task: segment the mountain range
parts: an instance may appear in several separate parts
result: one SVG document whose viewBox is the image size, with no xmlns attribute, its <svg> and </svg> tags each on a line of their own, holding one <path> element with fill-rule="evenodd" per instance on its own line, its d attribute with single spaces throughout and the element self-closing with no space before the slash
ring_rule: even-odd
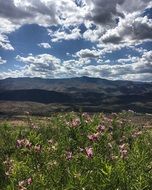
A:
<svg viewBox="0 0 152 190">
<path fill-rule="evenodd" d="M 34 114 L 47 114 L 56 111 L 78 111 L 80 110 L 90 112 L 96 112 L 100 111 L 109 112 L 118 112 L 118 111 L 131 109 L 137 112 L 148 113 L 152 113 L 152 83 L 137 82 L 127 81 L 113 81 L 97 78 L 83 77 L 78 78 L 62 79 L 53 79 L 31 78 L 9 78 L 0 80 L 0 114 L 21 114 L 25 111 L 29 111 Z"/>
</svg>

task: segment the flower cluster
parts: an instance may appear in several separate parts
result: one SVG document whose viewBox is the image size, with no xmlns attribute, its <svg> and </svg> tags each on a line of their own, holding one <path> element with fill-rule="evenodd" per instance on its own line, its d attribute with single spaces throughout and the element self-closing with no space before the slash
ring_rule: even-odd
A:
<svg viewBox="0 0 152 190">
<path fill-rule="evenodd" d="M 67 160 L 71 160 L 72 158 L 72 152 L 70 151 L 69 150 L 66 154 L 66 158 Z"/>
<path fill-rule="evenodd" d="M 90 135 L 88 135 L 88 139 L 93 142 L 98 141 L 100 137 L 100 133 L 98 132 Z"/>
<path fill-rule="evenodd" d="M 34 152 L 39 153 L 40 153 L 42 148 L 41 145 L 37 144 L 36 145 L 32 145 L 32 144 L 29 140 L 25 138 L 26 139 L 18 139 L 16 142 L 16 147 L 19 148 L 26 148 L 30 149 L 33 148 Z"/>
<path fill-rule="evenodd" d="M 71 127 L 74 128 L 78 127 L 81 123 L 79 118 L 75 118 L 77 119 L 73 119 L 71 122 Z"/>
<path fill-rule="evenodd" d="M 18 148 L 31 148 L 32 144 L 28 139 L 18 139 L 16 142 L 17 149 Z"/>
<path fill-rule="evenodd" d="M 101 133 L 105 131 L 105 126 L 104 125 L 100 125 L 97 127 L 97 131 Z"/>
<path fill-rule="evenodd" d="M 32 182 L 33 182 L 31 177 L 25 180 L 21 181 L 18 182 L 18 190 L 27 190 L 27 186 L 32 184 Z"/>
<path fill-rule="evenodd" d="M 34 148 L 34 152 L 39 153 L 40 153 L 42 148 L 41 145 L 37 144 L 39 145 L 35 145 Z"/>
<path fill-rule="evenodd" d="M 86 112 L 82 114 L 83 120 L 84 118 L 85 123 L 88 123 L 92 121 L 92 120 L 91 116 L 87 113 Z"/>
<path fill-rule="evenodd" d="M 7 176 L 11 175 L 13 168 L 13 163 L 14 161 L 8 158 L 3 162 L 3 163 L 5 167 L 6 172 L 5 173 L 6 177 Z"/>
<path fill-rule="evenodd" d="M 86 147 L 85 149 L 87 157 L 90 158 L 94 157 L 93 156 L 93 148 L 91 147 Z"/>
<path fill-rule="evenodd" d="M 120 154 L 122 159 L 124 159 L 128 156 L 128 152 L 127 145 L 125 144 L 121 144 L 123 145 L 119 145 Z"/>
<path fill-rule="evenodd" d="M 129 189 L 135 185 L 131 180 L 136 182 L 138 179 L 139 170 L 143 176 L 147 176 L 151 179 L 152 164 L 151 163 L 151 138 L 150 127 L 143 127 L 146 126 L 150 126 L 151 124 L 145 122 L 145 124 L 140 123 L 132 124 L 134 123 L 128 124 L 129 119 L 123 115 L 120 118 L 120 114 L 106 114 L 70 113 L 66 114 L 60 113 L 55 113 L 48 122 L 46 118 L 38 118 L 37 121 L 43 122 L 45 123 L 37 123 L 40 128 L 39 130 L 32 130 L 37 127 L 31 122 L 37 118 L 29 116 L 29 122 L 27 126 L 16 128 L 15 130 L 10 127 L 5 127 L 0 134 L 2 143 L 0 143 L 0 148 L 2 155 L 2 164 L 0 164 L 0 176 L 2 176 L 2 181 L 0 178 L 0 189 L 13 189 L 17 190 L 40 189 L 67 189 L 77 187 L 80 189 L 86 189 L 90 187 L 95 189 L 99 189 L 102 187 L 115 187 L 120 190 L 124 184 L 129 185 Z M 65 182 L 65 187 L 62 186 L 63 183 L 59 183 L 63 179 Z M 119 179 L 118 184 L 116 184 L 116 174 Z M 11 130 L 11 138 L 8 138 L 10 133 Z M 6 186 L 1 186 L 1 180 L 4 185 Z M 84 180 L 88 182 L 81 184 Z M 142 167 L 135 167 L 139 164 Z M 139 183 L 138 190 L 141 187 Z M 87 180 L 88 176 L 91 180 Z M 130 184 L 126 184 L 129 180 Z M 137 172 L 137 179 L 135 172 Z M 103 176 L 104 180 L 100 177 Z M 142 156 L 146 154 L 146 157 Z M 122 172 L 127 170 L 127 172 Z"/>
</svg>

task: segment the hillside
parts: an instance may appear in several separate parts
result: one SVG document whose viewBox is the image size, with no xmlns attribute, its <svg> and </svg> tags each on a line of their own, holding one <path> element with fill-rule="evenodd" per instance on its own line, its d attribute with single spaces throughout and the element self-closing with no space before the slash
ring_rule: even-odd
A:
<svg viewBox="0 0 152 190">
<path fill-rule="evenodd" d="M 148 83 L 127 81 L 113 81 L 102 79 L 97 78 L 81 77 L 82 78 L 62 79 L 52 79 L 30 78 L 19 78 L 15 79 L 11 78 L 0 80 L 0 107 L 1 105 L 0 113 L 11 113 L 11 114 L 20 112 L 20 110 L 24 108 L 27 110 L 37 114 L 46 113 L 53 111 L 70 111 L 72 110 L 77 111 L 81 109 L 84 111 L 106 111 L 104 112 L 120 111 L 123 109 L 132 109 L 138 112 L 145 112 L 152 113 L 152 83 Z M 39 107 L 39 111 L 37 110 L 37 106 Z"/>
</svg>

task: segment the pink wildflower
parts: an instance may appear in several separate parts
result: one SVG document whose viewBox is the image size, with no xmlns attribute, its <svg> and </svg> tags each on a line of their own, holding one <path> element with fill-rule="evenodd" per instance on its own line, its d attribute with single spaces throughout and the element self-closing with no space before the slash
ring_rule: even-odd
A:
<svg viewBox="0 0 152 190">
<path fill-rule="evenodd" d="M 40 153 L 41 151 L 41 145 L 36 145 L 34 146 L 34 150 L 36 153 Z"/>
<path fill-rule="evenodd" d="M 17 148 L 21 147 L 21 140 L 18 139 L 16 142 L 16 144 Z"/>
<path fill-rule="evenodd" d="M 29 140 L 25 139 L 24 141 L 24 145 L 26 148 L 30 148 L 32 145 L 32 144 Z"/>
<path fill-rule="evenodd" d="M 102 133 L 103 132 L 105 131 L 105 126 L 103 125 L 99 125 L 97 129 L 98 131 Z"/>
<path fill-rule="evenodd" d="M 93 121 L 92 120 L 89 114 L 87 113 L 83 113 L 82 116 L 84 119 L 86 123 Z"/>
<path fill-rule="evenodd" d="M 13 167 L 13 160 L 11 160 L 8 158 L 2 163 L 5 165 L 5 169 L 6 169 L 5 175 L 8 176 L 12 173 Z"/>
<path fill-rule="evenodd" d="M 126 157 L 128 153 L 127 149 L 122 149 L 124 150 L 120 150 L 121 156 L 121 158 L 124 158 L 122 159 L 126 158 Z"/>
<path fill-rule="evenodd" d="M 32 178 L 31 177 L 26 180 L 20 181 L 18 183 L 18 190 L 26 190 L 28 189 L 24 186 L 31 185 L 32 183 Z"/>
<path fill-rule="evenodd" d="M 27 148 L 31 148 L 32 144 L 28 139 L 18 139 L 16 142 L 17 149 L 18 148 L 23 148 L 23 147 Z"/>
<path fill-rule="evenodd" d="M 72 152 L 68 151 L 66 154 L 66 158 L 67 160 L 71 160 L 72 158 Z"/>
<path fill-rule="evenodd" d="M 31 177 L 27 179 L 27 184 L 29 185 L 33 184 L 31 183 L 33 182 Z"/>
<path fill-rule="evenodd" d="M 26 180 L 22 180 L 24 181 L 19 181 L 18 186 L 18 190 L 27 190 L 26 186 L 25 188 L 26 184 Z"/>
<path fill-rule="evenodd" d="M 87 157 L 90 158 L 94 157 L 93 156 L 93 148 L 89 147 L 86 147 L 85 149 Z"/>
<path fill-rule="evenodd" d="M 123 145 L 119 145 L 119 147 L 121 150 L 125 149 L 126 145 L 127 144 L 121 144 Z"/>
<path fill-rule="evenodd" d="M 120 152 L 121 156 L 122 159 L 123 157 L 123 159 L 127 157 L 128 153 L 128 151 L 126 145 L 127 144 L 121 144 L 123 145 L 119 145 Z"/>
<path fill-rule="evenodd" d="M 74 128 L 79 126 L 80 124 L 80 119 L 76 118 L 77 119 L 73 119 L 71 123 L 71 126 Z"/>
<path fill-rule="evenodd" d="M 101 134 L 97 133 L 95 133 L 91 135 L 88 135 L 89 140 L 93 141 L 94 142 L 98 140 L 99 140 L 99 135 Z"/>
</svg>

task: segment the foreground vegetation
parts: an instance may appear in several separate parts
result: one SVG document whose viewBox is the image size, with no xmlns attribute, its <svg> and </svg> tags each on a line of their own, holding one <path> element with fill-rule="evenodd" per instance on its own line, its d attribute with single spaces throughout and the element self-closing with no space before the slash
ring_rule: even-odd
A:
<svg viewBox="0 0 152 190">
<path fill-rule="evenodd" d="M 152 190 L 152 126 L 148 124 L 142 125 L 129 121 L 128 115 L 135 113 L 125 112 L 117 114 L 106 115 L 102 113 L 98 114 L 76 113 L 65 113 L 55 114 L 40 121 L 38 117 L 31 117 L 27 112 L 25 124 L 13 125 L 7 122 L 0 124 L 0 190 L 24 190 L 28 189 L 37 190 Z"/>
</svg>

